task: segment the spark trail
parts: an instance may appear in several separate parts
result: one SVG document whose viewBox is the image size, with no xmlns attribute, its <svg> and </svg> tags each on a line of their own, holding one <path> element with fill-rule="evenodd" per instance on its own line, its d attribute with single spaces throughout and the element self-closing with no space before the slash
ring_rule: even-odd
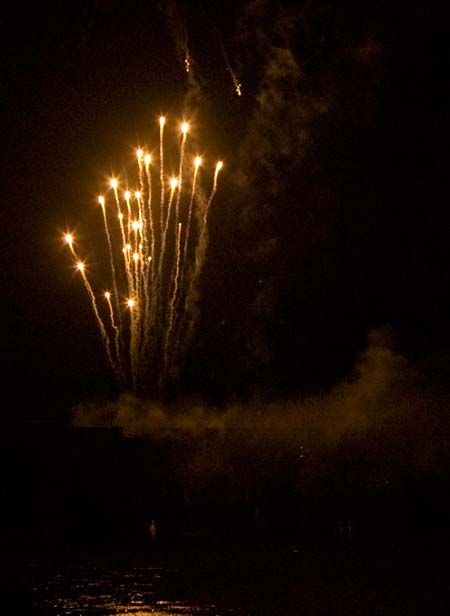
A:
<svg viewBox="0 0 450 616">
<path fill-rule="evenodd" d="M 100 331 L 105 347 L 105 349 L 109 363 L 114 370 L 115 366 L 111 353 L 110 345 L 110 341 L 108 336 L 103 322 L 101 317 L 99 313 L 95 295 L 89 282 L 86 276 L 84 263 L 80 261 L 77 264 L 77 269 L 81 274 L 83 282 L 88 293 L 90 297 L 93 309 Z"/>
<path fill-rule="evenodd" d="M 207 215 L 217 189 L 218 174 L 222 167 L 221 160 L 216 164 L 213 178 L 208 199 L 200 197 L 209 189 L 199 181 L 199 168 L 203 160 L 190 151 L 188 138 L 189 124 L 182 122 L 177 138 L 171 140 L 164 135 L 166 119 L 162 115 L 159 119 L 159 160 L 139 147 L 136 152 L 135 190 L 122 188 L 122 183 L 118 177 L 110 178 L 108 191 L 98 197 L 102 212 L 103 223 L 100 227 L 106 235 L 107 261 L 113 291 L 95 291 L 88 277 L 85 266 L 74 248 L 75 238 L 69 231 L 63 236 L 89 295 L 108 361 L 121 388 L 152 395 L 163 394 L 168 383 L 177 376 L 182 367 L 183 354 L 196 317 L 193 298 L 195 284 L 202 268 L 207 242 Z M 178 175 L 168 178 L 164 170 L 165 160 L 171 165 L 174 158 L 178 158 Z M 97 304 L 97 296 L 104 300 Z"/>
<path fill-rule="evenodd" d="M 230 74 L 234 87 L 234 89 L 237 95 L 240 96 L 242 95 L 242 85 L 237 78 L 229 60 L 229 59 L 223 42 L 219 34 L 219 39 L 223 57 L 228 71 Z"/>
</svg>

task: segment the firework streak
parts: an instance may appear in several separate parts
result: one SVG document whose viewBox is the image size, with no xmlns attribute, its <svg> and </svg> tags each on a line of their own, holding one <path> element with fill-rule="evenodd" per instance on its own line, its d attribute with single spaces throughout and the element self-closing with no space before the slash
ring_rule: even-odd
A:
<svg viewBox="0 0 450 616">
<path fill-rule="evenodd" d="M 207 215 L 217 189 L 217 178 L 223 162 L 217 163 L 208 196 L 200 181 L 201 158 L 187 155 L 188 123 L 182 122 L 177 157 L 178 175 L 167 179 L 164 169 L 166 155 L 164 137 L 165 118 L 160 117 L 159 165 L 155 165 L 151 154 L 139 148 L 136 153 L 136 190 L 122 189 L 122 181 L 111 177 L 108 193 L 97 198 L 102 212 L 102 227 L 105 233 L 111 291 L 95 292 L 88 278 L 86 263 L 80 259 L 74 247 L 74 235 L 68 232 L 63 236 L 69 247 L 90 299 L 108 360 L 121 387 L 139 392 L 161 392 L 167 383 L 178 374 L 195 318 L 196 288 L 203 264 L 207 240 Z M 103 295 L 101 305 L 95 297 Z"/>
</svg>

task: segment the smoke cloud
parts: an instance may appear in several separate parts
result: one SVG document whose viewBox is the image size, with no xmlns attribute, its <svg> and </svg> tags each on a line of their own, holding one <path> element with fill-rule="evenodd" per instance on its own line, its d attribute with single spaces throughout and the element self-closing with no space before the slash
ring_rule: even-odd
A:
<svg viewBox="0 0 450 616">
<path fill-rule="evenodd" d="M 126 436 L 180 444 L 180 451 L 187 451 L 195 442 L 198 446 L 195 453 L 184 461 L 189 477 L 210 476 L 236 466 L 236 460 L 245 460 L 259 472 L 266 472 L 284 457 L 303 456 L 318 468 L 324 460 L 345 444 L 353 444 L 363 448 L 371 458 L 388 476 L 396 473 L 405 465 L 424 472 L 438 467 L 445 451 L 444 443 L 435 436 L 449 428 L 444 394 L 438 391 L 424 374 L 394 350 L 391 332 L 388 328 L 371 330 L 367 347 L 357 359 L 352 374 L 325 393 L 291 400 L 268 402 L 256 394 L 251 402 L 244 404 L 231 403 L 220 408 L 212 408 L 193 400 L 180 401 L 170 408 L 155 402 L 141 400 L 130 394 L 124 394 L 116 401 L 104 403 L 83 403 L 72 409 L 71 422 L 72 427 L 120 427 Z"/>
</svg>

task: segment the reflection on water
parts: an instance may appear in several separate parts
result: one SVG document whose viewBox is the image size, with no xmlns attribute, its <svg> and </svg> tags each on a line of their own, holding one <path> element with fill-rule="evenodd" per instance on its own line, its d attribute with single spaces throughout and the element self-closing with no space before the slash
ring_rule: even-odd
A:
<svg viewBox="0 0 450 616">
<path fill-rule="evenodd" d="M 83 564 L 64 566 L 48 566 L 44 567 L 40 564 L 31 567 L 31 573 L 27 575 L 26 585 L 31 595 L 34 610 L 38 613 L 61 615 L 111 615 L 122 616 L 126 614 L 137 616 L 161 616 L 187 614 L 203 616 L 241 615 L 245 613 L 239 608 L 227 606 L 219 606 L 207 601 L 199 601 L 199 597 L 183 600 L 183 577 L 177 569 L 147 565 L 119 565 L 87 562 Z M 188 586 L 185 590 L 186 595 L 193 595 Z"/>
<path fill-rule="evenodd" d="M 25 610 L 18 609 L 17 603 L 24 593 L 11 594 L 14 602 L 12 611 L 2 609 L 2 613 L 23 613 L 35 616 L 123 616 L 127 615 L 142 616 L 194 615 L 199 616 L 316 616 L 324 614 L 335 616 L 379 616 L 420 615 L 447 616 L 450 612 L 447 571 L 442 561 L 429 551 L 421 553 L 417 541 L 406 554 L 358 552 L 347 547 L 339 550 L 294 549 L 290 546 L 262 547 L 248 550 L 235 549 L 163 551 L 156 558 L 153 551 L 140 556 L 135 554 L 71 555 L 29 559 L 21 576 L 27 598 Z"/>
</svg>

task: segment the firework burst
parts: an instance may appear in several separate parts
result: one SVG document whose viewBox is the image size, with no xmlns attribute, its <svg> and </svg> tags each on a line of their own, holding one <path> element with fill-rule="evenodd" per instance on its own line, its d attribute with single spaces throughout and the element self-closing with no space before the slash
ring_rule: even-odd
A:
<svg viewBox="0 0 450 616">
<path fill-rule="evenodd" d="M 162 116 L 159 120 L 159 161 L 152 154 L 140 148 L 136 150 L 135 190 L 130 190 L 125 182 L 116 177 L 110 178 L 108 190 L 97 198 L 103 216 L 100 223 L 106 237 L 110 290 L 96 291 L 90 279 L 86 262 L 78 255 L 73 234 L 67 232 L 64 237 L 89 296 L 107 358 L 117 380 L 122 388 L 144 393 L 162 392 L 169 381 L 178 375 L 196 317 L 195 302 L 197 283 L 203 264 L 207 241 L 207 215 L 217 189 L 218 176 L 223 165 L 221 160 L 216 164 L 214 174 L 209 174 L 210 189 L 206 188 L 201 181 L 202 157 L 189 154 L 188 141 L 189 123 L 181 123 L 177 152 L 178 174 L 167 178 L 164 166 L 166 157 L 165 131 L 166 119 Z"/>
</svg>

